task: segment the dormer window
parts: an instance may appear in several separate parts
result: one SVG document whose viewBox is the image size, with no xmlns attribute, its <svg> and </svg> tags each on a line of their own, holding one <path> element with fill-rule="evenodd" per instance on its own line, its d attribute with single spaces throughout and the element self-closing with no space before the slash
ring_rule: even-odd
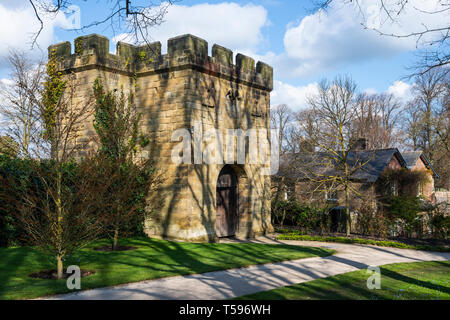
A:
<svg viewBox="0 0 450 320">
<path fill-rule="evenodd" d="M 394 181 L 391 181 L 390 186 L 391 195 L 393 196 L 397 196 L 398 194 L 398 185 L 396 180 L 392 180 Z"/>
<path fill-rule="evenodd" d="M 338 200 L 338 196 L 337 191 L 333 190 L 334 191 L 326 191 L 325 194 L 325 198 L 327 202 L 337 202 Z"/>
<path fill-rule="evenodd" d="M 424 190 L 423 185 L 420 181 L 418 184 L 418 191 L 417 196 L 420 196 L 424 194 Z"/>
</svg>

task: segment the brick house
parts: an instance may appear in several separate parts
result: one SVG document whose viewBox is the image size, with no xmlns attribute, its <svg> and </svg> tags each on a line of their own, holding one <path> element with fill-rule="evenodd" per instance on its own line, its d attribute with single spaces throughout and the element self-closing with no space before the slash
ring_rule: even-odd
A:
<svg viewBox="0 0 450 320">
<path fill-rule="evenodd" d="M 347 163 L 350 173 L 351 187 L 349 203 L 353 224 L 361 208 L 373 208 L 376 212 L 380 206 L 380 199 L 387 194 L 398 195 L 406 190 L 411 190 L 411 186 L 406 186 L 397 178 L 388 180 L 379 177 L 404 169 L 414 171 L 424 171 L 427 178 L 426 182 L 419 183 L 417 193 L 431 203 L 435 203 L 434 179 L 438 177 L 430 162 L 422 152 L 401 152 L 396 148 L 367 150 L 365 139 L 358 139 L 350 150 L 346 152 Z M 282 200 L 290 198 L 302 203 L 321 208 L 328 207 L 333 223 L 337 225 L 337 221 L 342 221 L 345 207 L 345 193 L 341 186 L 333 186 L 333 178 L 328 184 L 327 177 L 342 176 L 342 166 L 338 163 L 340 158 L 327 153 L 310 151 L 287 155 L 282 159 L 278 176 L 273 178 L 273 185 L 282 187 L 282 192 L 278 192 L 275 196 Z"/>
<path fill-rule="evenodd" d="M 322 205 L 328 203 L 342 204 L 344 195 L 341 189 L 325 182 L 327 176 L 336 176 L 340 175 L 333 159 L 329 159 L 328 154 L 319 152 L 312 153 L 300 153 L 292 156 L 291 159 L 296 164 L 280 169 L 280 175 L 285 175 L 290 187 L 285 188 L 286 196 L 292 197 L 301 202 Z M 365 150 L 356 150 L 347 152 L 347 162 L 348 166 L 352 172 L 351 177 L 352 185 L 356 193 L 366 194 L 375 192 L 375 184 L 384 171 L 389 169 L 396 170 L 407 167 L 406 162 L 397 148 L 391 148 L 389 149 Z M 394 194 L 396 186 L 394 184 L 392 187 Z"/>
<path fill-rule="evenodd" d="M 300 203 L 321 208 L 328 207 L 331 215 L 331 231 L 345 232 L 345 193 L 342 187 L 326 181 L 327 177 L 343 175 L 339 170 L 339 165 L 329 154 L 321 152 L 302 152 L 296 154 L 292 154 L 282 159 L 278 176 L 274 177 L 272 182 L 273 186 L 281 186 L 282 190 L 274 196 L 281 200 L 294 199 Z M 378 206 L 378 187 L 377 182 L 386 170 L 398 170 L 407 168 L 407 164 L 402 155 L 397 148 L 370 150 L 363 149 L 362 145 L 347 152 L 347 164 L 351 174 L 350 206 L 352 218 L 352 230 L 356 229 L 355 225 L 357 213 L 363 206 L 376 210 Z M 393 194 L 397 193 L 398 186 L 395 182 L 387 186 Z"/>
<path fill-rule="evenodd" d="M 427 180 L 426 182 L 419 184 L 418 195 L 422 195 L 425 199 L 432 203 L 436 202 L 435 196 L 434 179 L 439 178 L 439 176 L 436 172 L 427 158 L 421 151 L 409 151 L 407 152 L 403 152 L 402 154 L 407 164 L 408 169 L 412 171 L 422 171 L 426 172 Z"/>
</svg>

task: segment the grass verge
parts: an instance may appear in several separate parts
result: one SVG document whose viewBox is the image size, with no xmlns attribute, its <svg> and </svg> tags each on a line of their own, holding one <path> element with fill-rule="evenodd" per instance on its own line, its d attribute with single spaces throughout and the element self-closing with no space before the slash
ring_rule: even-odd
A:
<svg viewBox="0 0 450 320">
<path fill-rule="evenodd" d="M 237 244 L 203 243 L 186 243 L 147 238 L 121 239 L 120 245 L 135 246 L 135 250 L 112 252 L 92 250 L 94 247 L 110 244 L 106 241 L 96 241 L 80 251 L 69 260 L 65 262 L 65 268 L 70 265 L 79 265 L 81 269 L 94 270 L 95 274 L 81 279 L 81 288 L 86 289 L 109 286 L 126 283 L 172 276 L 207 272 L 252 265 L 318 256 L 325 256 L 335 253 L 331 250 L 299 246 L 243 243 Z M 66 286 L 66 280 L 51 280 L 31 278 L 29 274 L 39 271 L 56 268 L 54 263 L 32 247 L 14 247 L 12 248 L 0 248 L 0 299 L 26 299 L 53 294 L 71 292 Z"/>
<path fill-rule="evenodd" d="M 406 249 L 422 250 L 426 251 L 445 252 L 450 252 L 450 248 L 440 246 L 420 245 L 411 245 L 400 242 L 394 241 L 377 240 L 356 238 L 351 238 L 331 236 L 317 236 L 303 235 L 296 231 L 288 231 L 280 230 L 277 232 L 283 232 L 277 238 L 277 240 L 288 240 L 311 241 L 332 242 L 354 244 L 366 244 L 387 247 L 392 247 Z"/>
<path fill-rule="evenodd" d="M 282 299 L 297 300 L 321 300 L 325 299 L 340 300 L 344 299 L 361 300 L 429 300 L 431 299 L 450 300 L 450 261 L 437 262 L 397 263 L 380 267 L 381 275 L 381 289 L 373 289 L 371 290 L 367 288 L 367 280 L 370 275 L 364 270 L 355 271 L 339 275 L 275 289 L 236 298 L 240 300 L 278 300 Z"/>
</svg>

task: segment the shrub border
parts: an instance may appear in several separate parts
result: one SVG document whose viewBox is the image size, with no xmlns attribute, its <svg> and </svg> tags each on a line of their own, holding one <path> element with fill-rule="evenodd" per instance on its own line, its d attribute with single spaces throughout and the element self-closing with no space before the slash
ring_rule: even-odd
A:
<svg viewBox="0 0 450 320">
<path fill-rule="evenodd" d="M 393 241 L 374 240 L 368 239 L 355 238 L 351 238 L 331 236 L 319 236 L 301 235 L 295 232 L 291 232 L 279 235 L 276 239 L 279 240 L 289 240 L 310 241 L 333 242 L 339 243 L 356 244 L 366 244 L 379 246 L 386 247 L 391 247 L 405 249 L 410 249 L 427 251 L 442 252 L 450 252 L 450 248 L 440 246 L 420 245 L 410 245 L 399 242 Z"/>
</svg>

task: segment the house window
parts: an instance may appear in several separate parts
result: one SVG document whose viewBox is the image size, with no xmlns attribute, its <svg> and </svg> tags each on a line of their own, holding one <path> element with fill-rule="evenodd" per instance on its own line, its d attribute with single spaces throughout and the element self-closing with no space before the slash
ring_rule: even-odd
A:
<svg viewBox="0 0 450 320">
<path fill-rule="evenodd" d="M 417 196 L 423 195 L 424 192 L 423 185 L 420 181 L 418 184 L 418 192 Z"/>
<path fill-rule="evenodd" d="M 333 190 L 334 191 L 326 191 L 325 193 L 325 197 L 326 201 L 331 202 L 337 202 L 338 200 L 338 198 L 337 191 Z"/>
<path fill-rule="evenodd" d="M 289 200 L 287 199 L 291 198 L 295 197 L 295 187 L 289 186 L 285 186 L 284 191 L 283 189 L 283 194 L 284 200 Z"/>
<path fill-rule="evenodd" d="M 390 185 L 391 195 L 393 196 L 397 196 L 398 194 L 398 188 L 397 181 L 395 180 L 390 183 Z"/>
</svg>

